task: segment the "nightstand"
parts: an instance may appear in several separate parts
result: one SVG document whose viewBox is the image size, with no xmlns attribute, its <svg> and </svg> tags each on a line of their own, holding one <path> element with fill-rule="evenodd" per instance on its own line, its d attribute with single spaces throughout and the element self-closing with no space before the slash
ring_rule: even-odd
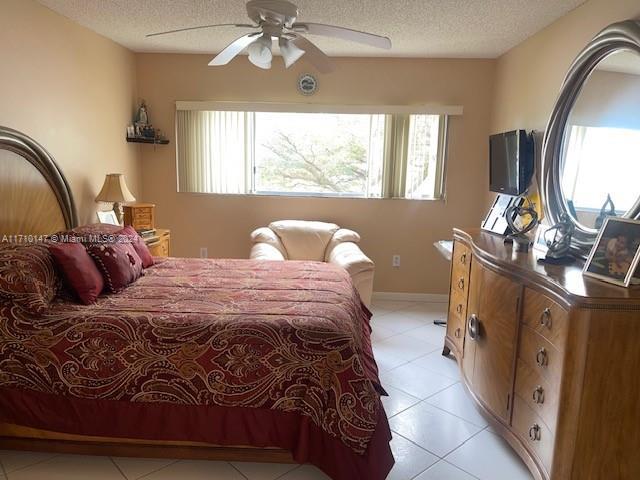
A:
<svg viewBox="0 0 640 480">
<path fill-rule="evenodd" d="M 158 228 L 154 237 L 144 240 L 152 256 L 163 257 L 168 257 L 170 254 L 170 230 L 166 229 L 162 229 Z"/>
</svg>

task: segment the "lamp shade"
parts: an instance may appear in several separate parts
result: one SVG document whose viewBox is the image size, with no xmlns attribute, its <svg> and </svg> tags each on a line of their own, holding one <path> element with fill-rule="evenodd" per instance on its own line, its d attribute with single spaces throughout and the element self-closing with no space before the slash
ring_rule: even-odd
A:
<svg viewBox="0 0 640 480">
<path fill-rule="evenodd" d="M 124 174 L 118 173 L 107 174 L 102 188 L 95 200 L 97 202 L 131 202 L 136 200 L 135 198 L 128 188 L 125 181 Z"/>
</svg>

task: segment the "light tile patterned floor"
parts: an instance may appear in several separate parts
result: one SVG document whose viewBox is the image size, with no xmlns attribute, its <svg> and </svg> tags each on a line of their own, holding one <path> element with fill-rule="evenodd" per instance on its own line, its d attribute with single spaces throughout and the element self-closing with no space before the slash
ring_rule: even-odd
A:
<svg viewBox="0 0 640 480">
<path fill-rule="evenodd" d="M 372 322 L 374 351 L 381 371 L 380 377 L 389 394 L 383 401 L 393 433 L 392 448 L 397 463 L 387 480 L 528 480 L 532 478 L 523 464 L 501 438 L 494 434 L 466 394 L 460 382 L 458 369 L 453 359 L 441 356 L 445 328 L 433 325 L 433 320 L 445 318 L 446 304 L 414 302 L 378 301 L 371 307 L 374 314 Z M 212 462 L 163 459 L 116 458 L 44 454 L 40 453 L 0 451 L 0 480 L 202 480 L 325 480 L 329 478 L 314 467 L 274 464 Z"/>
</svg>

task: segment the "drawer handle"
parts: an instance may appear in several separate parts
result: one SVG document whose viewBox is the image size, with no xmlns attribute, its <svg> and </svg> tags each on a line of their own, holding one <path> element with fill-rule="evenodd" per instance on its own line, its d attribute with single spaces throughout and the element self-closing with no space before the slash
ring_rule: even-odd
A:
<svg viewBox="0 0 640 480">
<path fill-rule="evenodd" d="M 464 290 L 464 278 L 460 278 L 458 283 L 458 287 L 462 290 Z"/>
<path fill-rule="evenodd" d="M 539 349 L 536 355 L 536 362 L 538 366 L 543 367 L 547 366 L 548 362 L 548 355 L 546 350 L 543 346 L 543 348 Z"/>
<path fill-rule="evenodd" d="M 543 404 L 544 402 L 544 390 L 542 386 L 537 386 L 535 390 L 533 392 L 533 399 L 536 404 Z"/>
<path fill-rule="evenodd" d="M 458 304 L 456 308 L 456 312 L 459 314 L 461 314 L 463 309 L 463 305 L 462 304 Z"/>
<path fill-rule="evenodd" d="M 461 329 L 459 328 L 457 328 L 454 333 L 454 335 L 456 338 L 460 338 L 461 336 Z"/>
<path fill-rule="evenodd" d="M 540 321 L 542 326 L 546 326 L 547 328 L 551 329 L 552 325 L 552 321 L 551 312 L 550 308 L 546 307 L 543 311 L 540 317 Z"/>
<path fill-rule="evenodd" d="M 463 253 L 460 258 L 460 261 L 462 264 L 466 264 L 467 253 Z"/>
<path fill-rule="evenodd" d="M 538 424 L 534 424 L 529 430 L 529 438 L 533 441 L 540 441 L 541 437 L 541 429 L 539 425 Z"/>
<path fill-rule="evenodd" d="M 469 337 L 473 340 L 477 340 L 480 336 L 480 325 L 478 316 L 476 314 L 472 314 L 468 320 L 468 325 Z"/>
</svg>

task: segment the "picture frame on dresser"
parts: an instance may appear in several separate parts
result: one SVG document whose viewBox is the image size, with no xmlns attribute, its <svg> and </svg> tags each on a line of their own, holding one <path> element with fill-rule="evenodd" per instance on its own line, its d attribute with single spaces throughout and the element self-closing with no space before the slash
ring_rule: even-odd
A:
<svg viewBox="0 0 640 480">
<path fill-rule="evenodd" d="M 616 217 L 607 217 L 601 229 L 595 243 L 584 266 L 583 275 L 591 277 L 617 285 L 628 287 L 631 283 L 640 262 L 640 221 L 636 220 Z"/>
</svg>

